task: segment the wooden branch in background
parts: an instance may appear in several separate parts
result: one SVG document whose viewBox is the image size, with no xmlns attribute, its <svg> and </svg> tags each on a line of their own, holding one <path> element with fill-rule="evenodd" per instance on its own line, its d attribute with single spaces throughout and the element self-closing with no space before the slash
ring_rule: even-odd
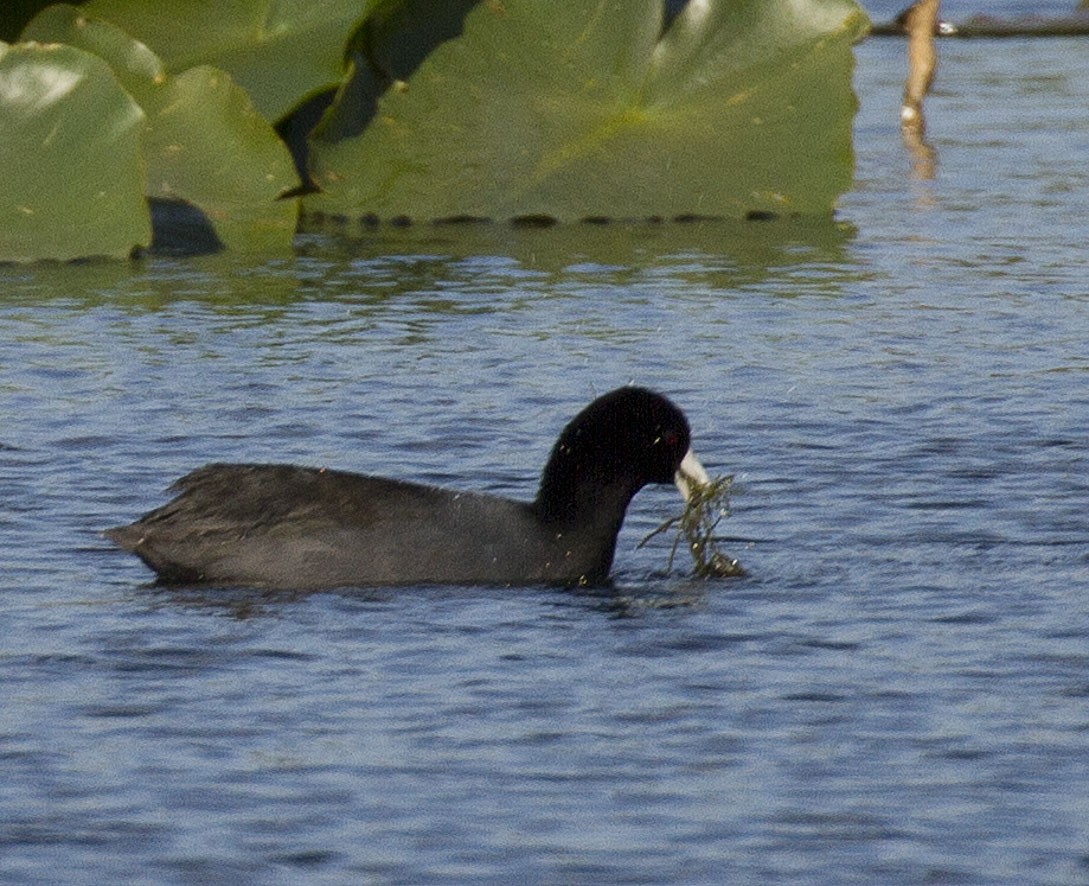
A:
<svg viewBox="0 0 1089 886">
<path fill-rule="evenodd" d="M 1039 38 L 1089 35 L 1089 4 L 1083 4 L 1068 15 L 1026 15 L 1006 17 L 984 14 L 975 15 L 965 20 L 941 22 L 936 36 L 955 39 L 1031 37 Z M 904 35 L 905 29 L 899 17 L 895 20 L 874 23 L 870 33 L 871 37 L 899 37 Z"/>
</svg>

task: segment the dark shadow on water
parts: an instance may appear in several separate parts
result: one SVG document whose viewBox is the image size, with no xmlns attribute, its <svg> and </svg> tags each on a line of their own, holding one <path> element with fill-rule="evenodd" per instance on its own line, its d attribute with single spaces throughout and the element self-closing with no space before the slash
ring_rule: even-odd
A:
<svg viewBox="0 0 1089 886">
<path fill-rule="evenodd" d="M 151 581 L 136 592 L 154 606 L 174 607 L 241 620 L 276 616 L 286 608 L 299 604 L 314 594 L 310 591 L 258 589 L 254 588 L 189 585 L 169 585 Z"/>
<path fill-rule="evenodd" d="M 586 594 L 582 598 L 589 602 L 593 610 L 615 619 L 633 619 L 642 618 L 654 612 L 666 610 L 689 610 L 705 608 L 708 599 L 721 584 L 695 579 L 672 582 L 664 577 L 658 582 L 639 585 L 628 583 L 614 584 L 608 591 L 592 595 Z"/>
<path fill-rule="evenodd" d="M 400 587 L 356 587 L 285 590 L 207 585 L 173 585 L 150 582 L 134 590 L 133 595 L 157 607 L 176 608 L 238 620 L 291 617 L 289 610 L 318 597 L 334 597 L 354 610 L 396 607 L 400 599 L 527 600 L 533 600 L 567 609 L 576 608 L 602 614 L 612 618 L 636 618 L 661 610 L 703 608 L 711 596 L 736 586 L 738 579 L 701 579 L 673 573 L 647 576 L 640 580 L 633 576 L 626 576 L 602 586 L 569 588 L 541 585 L 518 587 L 424 585 Z"/>
<path fill-rule="evenodd" d="M 183 200 L 170 200 L 153 198 L 148 200 L 152 223 L 153 235 L 150 251 L 155 255 L 195 256 L 215 254 L 225 248 L 211 221 L 200 208 Z"/>
<path fill-rule="evenodd" d="M 618 274 L 651 268 L 692 270 L 705 280 L 717 270 L 727 273 L 728 285 L 736 285 L 737 272 L 757 280 L 777 271 L 804 264 L 841 264 L 849 261 L 847 250 L 857 233 L 853 225 L 830 218 L 783 218 L 744 221 L 693 217 L 685 220 L 612 221 L 591 219 L 581 223 L 543 225 L 514 224 L 467 218 L 453 223 L 381 223 L 375 220 L 311 219 L 296 243 L 300 256 L 351 258 L 364 261 L 396 256 L 447 263 L 482 256 L 510 258 L 523 270 L 550 275 L 568 274 L 578 268 L 609 269 Z"/>
<path fill-rule="evenodd" d="M 426 315 L 488 310 L 556 296 L 567 297 L 588 286 L 597 298 L 603 290 L 660 290 L 666 295 L 692 289 L 731 292 L 772 283 L 771 295 L 786 297 L 805 290 L 837 295 L 872 272 L 852 253 L 857 232 L 852 225 L 829 218 L 782 218 L 758 221 L 694 219 L 686 221 L 590 222 L 535 227 L 490 222 L 392 225 L 328 220 L 297 237 L 294 256 L 258 256 L 227 251 L 195 256 L 152 255 L 126 262 L 53 263 L 0 269 L 5 304 L 40 305 L 57 300 L 79 308 L 107 305 L 131 312 L 156 311 L 185 301 L 228 313 L 260 307 L 271 321 L 299 303 L 311 302 L 319 291 L 323 302 L 343 301 L 356 307 L 396 305 L 403 310 L 407 297 Z"/>
</svg>

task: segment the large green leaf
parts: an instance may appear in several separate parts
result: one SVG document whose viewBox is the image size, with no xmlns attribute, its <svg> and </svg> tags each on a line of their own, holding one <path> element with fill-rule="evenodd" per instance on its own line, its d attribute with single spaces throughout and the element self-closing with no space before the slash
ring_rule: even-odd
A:
<svg viewBox="0 0 1089 886">
<path fill-rule="evenodd" d="M 440 44 L 405 80 L 384 91 L 382 54 L 397 55 L 387 43 L 412 44 L 412 33 L 375 34 L 310 147 L 314 176 L 324 192 L 307 198 L 306 209 L 341 214 L 405 215 L 418 219 L 466 215 L 502 218 L 540 214 L 563 220 L 602 215 L 621 217 L 712 215 L 735 217 L 762 212 L 827 214 L 852 177 L 851 125 L 857 102 L 851 89 L 852 45 L 865 31 L 867 19 L 853 0 L 692 0 L 663 35 L 662 0 L 504 0 L 476 4 L 465 17 L 462 36 Z M 371 119 L 360 119 L 358 107 L 378 103 Z"/>
<path fill-rule="evenodd" d="M 298 211 L 294 201 L 277 200 L 280 194 L 297 183 L 290 155 L 267 121 L 255 111 L 246 93 L 222 71 L 202 65 L 171 77 L 157 56 L 147 47 L 111 23 L 86 15 L 82 8 L 56 4 L 44 11 L 28 25 L 23 37 L 64 42 L 100 55 L 114 70 L 119 80 L 148 115 L 143 150 L 147 165 L 147 196 L 154 199 L 183 200 L 199 208 L 211 221 L 219 238 L 229 248 L 240 250 L 276 250 L 291 246 Z"/>
<path fill-rule="evenodd" d="M 296 226 L 298 206 L 295 200 L 279 200 L 279 196 L 297 182 L 291 157 L 266 120 L 255 111 L 246 93 L 221 70 L 200 65 L 166 81 L 149 116 L 147 143 L 149 197 L 184 199 L 200 208 L 210 219 L 224 244 L 234 250 L 280 250 L 290 247 Z"/>
<path fill-rule="evenodd" d="M 68 259 L 99 255 L 123 257 L 151 240 L 151 225 L 144 195 L 144 166 L 140 153 L 140 136 L 144 126 L 144 113 L 120 85 L 108 65 L 92 54 L 70 46 L 14 45 L 0 44 L 0 260 Z"/>
<path fill-rule="evenodd" d="M 339 82 L 344 74 L 344 46 L 371 3 L 366 0 L 175 0 L 166 4 L 144 0 L 91 0 L 79 8 L 84 14 L 108 19 L 152 48 L 173 73 L 204 63 L 227 70 L 235 81 L 248 90 L 257 108 L 269 121 L 276 121 L 307 96 Z"/>
</svg>

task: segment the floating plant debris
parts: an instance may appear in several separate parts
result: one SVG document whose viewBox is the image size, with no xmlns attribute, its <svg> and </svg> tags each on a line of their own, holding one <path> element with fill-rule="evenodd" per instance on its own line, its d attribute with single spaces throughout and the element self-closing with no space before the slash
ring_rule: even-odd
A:
<svg viewBox="0 0 1089 886">
<path fill-rule="evenodd" d="M 728 556 L 717 549 L 714 532 L 721 520 L 729 515 L 729 494 L 733 480 L 733 475 L 722 475 L 705 484 L 692 484 L 683 513 L 666 521 L 643 539 L 639 544 L 640 548 L 655 536 L 675 526 L 677 531 L 669 556 L 668 569 L 672 567 L 677 548 L 684 541 L 693 558 L 695 575 L 703 578 L 740 576 L 746 573 L 737 559 Z"/>
</svg>

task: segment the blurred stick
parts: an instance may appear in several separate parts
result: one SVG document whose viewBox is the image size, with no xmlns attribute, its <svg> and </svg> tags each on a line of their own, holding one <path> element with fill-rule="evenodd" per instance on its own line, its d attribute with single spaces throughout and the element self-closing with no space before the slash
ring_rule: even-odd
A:
<svg viewBox="0 0 1089 886">
<path fill-rule="evenodd" d="M 900 115 L 902 128 L 915 130 L 920 138 L 925 128 L 923 112 L 923 101 L 931 86 L 937 62 L 937 55 L 934 38 L 938 25 L 940 9 L 940 0 L 918 0 L 897 18 L 907 34 L 908 68 Z"/>
<path fill-rule="evenodd" d="M 911 155 L 913 177 L 922 180 L 931 180 L 936 176 L 936 154 L 925 139 L 925 120 L 923 112 L 923 102 L 932 84 L 937 61 L 937 55 L 934 38 L 939 25 L 940 0 L 919 0 L 901 14 L 897 21 L 907 33 L 908 71 L 903 94 L 900 116 L 902 138 Z"/>
</svg>

